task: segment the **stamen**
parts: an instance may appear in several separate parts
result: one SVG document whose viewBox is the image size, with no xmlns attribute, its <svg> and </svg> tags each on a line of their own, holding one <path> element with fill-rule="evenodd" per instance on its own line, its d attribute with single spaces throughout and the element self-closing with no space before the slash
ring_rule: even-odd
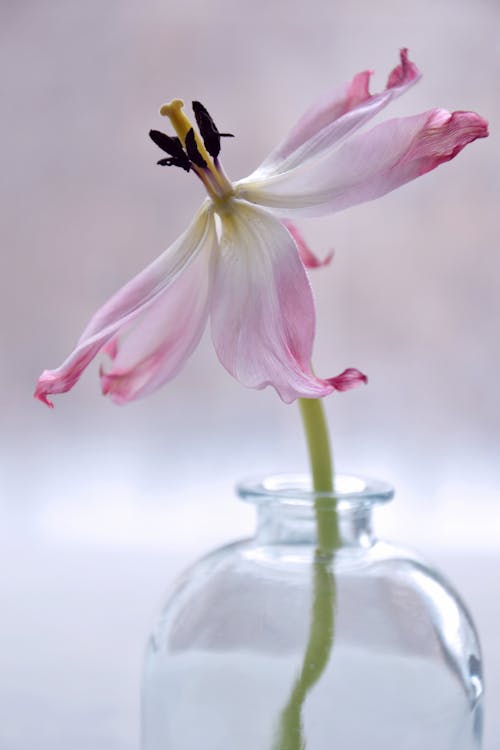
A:
<svg viewBox="0 0 500 750">
<path fill-rule="evenodd" d="M 192 105 L 198 127 L 205 146 L 208 152 L 213 158 L 217 158 L 220 152 L 220 137 L 235 137 L 231 133 L 220 133 L 212 118 L 204 106 L 198 101 L 193 101 Z"/>
<path fill-rule="evenodd" d="M 205 166 L 210 163 L 210 157 L 197 133 L 194 131 L 193 126 L 183 110 L 184 102 L 179 99 L 173 99 L 170 103 L 162 105 L 160 109 L 160 114 L 169 118 L 178 136 L 183 144 L 186 145 L 186 138 L 190 130 L 193 130 L 195 140 L 197 149 L 202 159 L 206 162 Z"/>
<path fill-rule="evenodd" d="M 157 161 L 157 165 L 166 166 L 176 166 L 181 168 L 188 172 L 190 171 L 191 165 L 189 161 L 185 155 L 183 161 L 177 157 L 164 158 Z"/>
<path fill-rule="evenodd" d="M 150 130 L 149 133 L 150 137 L 156 145 L 167 153 L 172 156 L 182 156 L 184 152 L 181 141 L 178 137 L 173 138 L 157 130 Z"/>
<path fill-rule="evenodd" d="M 189 163 L 193 170 L 205 186 L 211 198 L 215 201 L 224 200 L 234 194 L 233 188 L 223 171 L 216 157 L 214 162 L 212 157 L 220 152 L 220 137 L 224 135 L 231 136 L 231 134 L 220 134 L 208 113 L 202 105 L 194 107 L 197 121 L 204 143 L 183 110 L 184 104 L 181 99 L 175 99 L 160 108 L 160 114 L 169 118 L 179 139 L 167 137 L 157 131 L 153 131 L 151 136 L 157 145 L 171 155 L 171 159 L 162 159 L 159 163 L 166 166 L 170 165 L 181 166 L 186 169 L 185 162 Z M 188 155 L 182 149 L 182 156 L 179 147 L 184 147 Z"/>
<path fill-rule="evenodd" d="M 154 130 L 150 130 L 149 135 L 155 144 L 169 155 L 171 158 L 158 160 L 157 164 L 164 166 L 177 166 L 189 172 L 191 167 L 190 161 L 183 148 L 181 141 L 178 137 L 173 138 L 159 131 Z"/>
<path fill-rule="evenodd" d="M 207 168 L 207 163 L 201 154 L 198 148 L 196 140 L 195 133 L 192 127 L 187 134 L 185 139 L 186 147 L 187 154 L 190 161 L 195 165 L 203 169 Z"/>
</svg>

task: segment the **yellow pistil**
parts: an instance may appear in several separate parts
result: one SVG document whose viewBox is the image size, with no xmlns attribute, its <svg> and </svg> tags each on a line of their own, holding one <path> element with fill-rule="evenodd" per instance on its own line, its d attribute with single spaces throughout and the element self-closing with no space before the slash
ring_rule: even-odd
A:
<svg viewBox="0 0 500 750">
<path fill-rule="evenodd" d="M 198 134 L 189 119 L 183 111 L 184 103 L 181 99 L 173 99 L 170 103 L 162 105 L 160 109 L 160 115 L 165 116 L 169 118 L 173 127 L 184 146 L 187 133 L 193 129 L 198 150 L 200 154 L 207 163 L 207 165 L 211 164 L 212 160 Z"/>
<path fill-rule="evenodd" d="M 207 151 L 197 131 L 183 110 L 184 102 L 180 99 L 173 99 L 172 101 L 161 106 L 160 111 L 160 115 L 168 117 L 177 135 L 185 148 L 186 144 L 186 137 L 189 131 L 193 130 L 197 148 L 200 155 L 206 163 L 208 169 L 215 180 L 216 192 L 214 192 L 214 187 L 203 175 L 203 171 L 194 165 L 193 168 L 202 179 L 212 199 L 216 202 L 223 200 L 233 194 L 233 190 L 231 185 L 225 176 L 222 170 L 215 167 L 213 160 Z M 219 194 L 219 188 L 222 194 Z"/>
</svg>

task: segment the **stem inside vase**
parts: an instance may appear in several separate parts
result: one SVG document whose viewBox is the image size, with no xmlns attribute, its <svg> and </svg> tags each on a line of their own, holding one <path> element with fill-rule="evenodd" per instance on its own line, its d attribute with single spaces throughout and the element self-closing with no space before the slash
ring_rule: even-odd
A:
<svg viewBox="0 0 500 750">
<path fill-rule="evenodd" d="M 292 687 L 287 703 L 282 711 L 274 750 L 304 750 L 306 746 L 303 733 L 302 710 L 308 693 L 321 677 L 329 661 L 334 638 L 334 621 L 336 589 L 332 563 L 335 552 L 340 543 L 340 537 L 336 501 L 333 494 L 334 478 L 329 436 L 322 401 L 318 399 L 300 399 L 299 403 L 310 459 L 313 489 L 315 493 L 315 511 L 318 541 L 315 556 L 313 578 L 313 599 L 308 641 L 299 673 Z"/>
</svg>

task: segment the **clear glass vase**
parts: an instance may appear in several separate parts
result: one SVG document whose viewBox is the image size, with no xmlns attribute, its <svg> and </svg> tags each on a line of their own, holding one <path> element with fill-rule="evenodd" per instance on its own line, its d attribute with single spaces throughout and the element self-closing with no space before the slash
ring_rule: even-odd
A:
<svg viewBox="0 0 500 750">
<path fill-rule="evenodd" d="M 278 476 L 239 485 L 238 494 L 257 506 L 258 522 L 255 537 L 219 549 L 201 560 L 185 574 L 163 611 L 149 642 L 145 659 L 142 702 L 142 750 L 368 750 L 478 750 L 481 745 L 483 691 L 479 642 L 470 616 L 451 586 L 417 555 L 377 539 L 372 532 L 372 509 L 393 497 L 392 488 L 380 482 L 347 476 L 337 478 L 335 495 L 342 544 L 328 560 L 319 558 L 316 546 L 315 507 L 326 499 L 315 497 L 305 476 Z M 328 501 L 325 512 L 332 512 Z"/>
</svg>

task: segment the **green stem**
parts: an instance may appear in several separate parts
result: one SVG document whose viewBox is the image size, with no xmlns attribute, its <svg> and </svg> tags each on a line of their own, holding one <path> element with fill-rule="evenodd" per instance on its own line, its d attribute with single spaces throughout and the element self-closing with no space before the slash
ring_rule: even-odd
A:
<svg viewBox="0 0 500 750">
<path fill-rule="evenodd" d="M 311 468 L 313 490 L 317 493 L 323 492 L 328 493 L 326 498 L 316 497 L 315 508 L 319 552 L 328 555 L 339 546 L 340 539 L 339 535 L 337 514 L 335 512 L 335 502 L 332 496 L 334 485 L 334 476 L 328 429 L 322 401 L 318 399 L 299 399 L 299 405 L 308 449 Z"/>
<path fill-rule="evenodd" d="M 273 750 L 305 750 L 306 746 L 303 734 L 302 709 L 308 693 L 321 677 L 329 661 L 334 638 L 334 623 L 336 588 L 332 567 L 333 556 L 340 543 L 337 512 L 335 508 L 333 470 L 327 425 L 321 400 L 300 399 L 299 403 L 309 452 L 314 491 L 316 492 L 315 509 L 318 542 L 314 562 L 313 601 L 308 641 L 299 673 L 294 683 L 287 703 L 281 713 L 279 730 Z M 321 497 L 322 491 L 327 496 Z"/>
<path fill-rule="evenodd" d="M 309 453 L 314 490 L 329 492 L 333 489 L 333 465 L 327 424 L 321 399 L 299 399 L 298 401 L 305 433 Z"/>
</svg>

